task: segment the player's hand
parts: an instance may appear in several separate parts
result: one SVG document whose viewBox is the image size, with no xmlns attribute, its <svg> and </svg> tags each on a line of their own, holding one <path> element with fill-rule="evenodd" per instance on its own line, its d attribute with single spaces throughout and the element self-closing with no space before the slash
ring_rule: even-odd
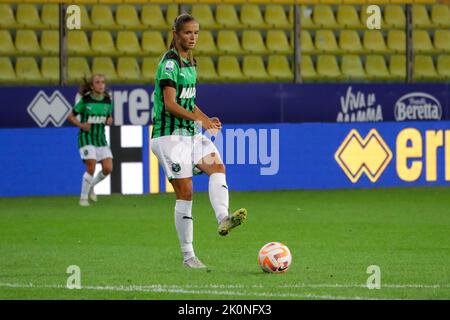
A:
<svg viewBox="0 0 450 320">
<path fill-rule="evenodd" d="M 222 129 L 222 124 L 220 120 L 218 119 L 220 118 L 214 117 L 210 118 L 211 121 L 217 125 L 218 125 L 219 129 Z"/>
<path fill-rule="evenodd" d="M 208 118 L 207 118 L 202 121 L 202 127 L 209 133 L 214 136 L 220 131 L 221 127 L 215 122 L 214 122 Z"/>
<path fill-rule="evenodd" d="M 113 119 L 111 115 L 110 117 L 108 117 L 106 121 L 106 125 L 111 126 L 113 123 Z"/>
<path fill-rule="evenodd" d="M 90 129 L 91 124 L 87 123 L 81 123 L 79 127 L 80 127 L 80 129 L 86 132 L 88 132 Z"/>
</svg>

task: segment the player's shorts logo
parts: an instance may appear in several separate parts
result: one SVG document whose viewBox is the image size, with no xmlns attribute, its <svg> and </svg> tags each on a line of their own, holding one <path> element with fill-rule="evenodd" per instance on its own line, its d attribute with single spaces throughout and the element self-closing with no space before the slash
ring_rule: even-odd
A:
<svg viewBox="0 0 450 320">
<path fill-rule="evenodd" d="M 357 130 L 352 129 L 336 152 L 335 155 L 335 159 L 349 179 L 354 183 L 358 182 L 358 181 L 364 172 L 371 182 L 376 182 L 384 171 L 393 157 L 392 152 L 375 128 L 371 130 L 364 139 L 360 135 Z"/>
<path fill-rule="evenodd" d="M 175 173 L 179 172 L 181 169 L 181 168 L 180 164 L 177 163 L 173 163 L 172 166 L 172 171 Z"/>
<path fill-rule="evenodd" d="M 86 150 L 84 150 L 84 156 L 86 156 L 90 153 L 89 152 L 86 148 Z"/>
</svg>

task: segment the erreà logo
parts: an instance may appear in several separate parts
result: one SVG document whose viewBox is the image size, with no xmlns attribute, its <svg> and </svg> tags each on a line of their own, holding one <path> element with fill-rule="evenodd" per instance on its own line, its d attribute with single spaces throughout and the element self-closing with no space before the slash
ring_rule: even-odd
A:
<svg viewBox="0 0 450 320">
<path fill-rule="evenodd" d="M 376 129 L 371 130 L 364 139 L 363 139 L 356 129 L 352 129 L 335 153 L 335 159 L 349 179 L 354 183 L 358 182 L 358 181 L 364 172 L 371 182 L 376 182 L 384 171 L 391 160 L 393 156 L 391 151 Z"/>
<path fill-rule="evenodd" d="M 46 127 L 50 121 L 55 127 L 60 127 L 64 122 L 72 109 L 71 105 L 67 101 L 64 97 L 58 90 L 54 91 L 50 98 L 48 97 L 45 92 L 41 90 L 38 93 L 30 104 L 27 108 L 29 114 L 40 127 Z"/>
</svg>

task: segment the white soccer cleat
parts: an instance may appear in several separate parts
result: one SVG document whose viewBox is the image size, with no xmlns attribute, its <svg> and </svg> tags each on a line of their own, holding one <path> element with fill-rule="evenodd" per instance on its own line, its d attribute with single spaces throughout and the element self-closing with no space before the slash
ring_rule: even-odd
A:
<svg viewBox="0 0 450 320">
<path fill-rule="evenodd" d="M 245 222 L 245 221 L 247 217 L 247 210 L 244 208 L 242 208 L 237 210 L 233 213 L 232 214 L 227 216 L 220 222 L 219 226 L 218 231 L 221 236 L 223 236 L 227 235 L 230 231 L 232 229 L 236 227 Z"/>
<path fill-rule="evenodd" d="M 89 199 L 94 202 L 97 202 L 97 196 L 95 192 L 93 186 L 90 190 L 89 195 Z"/>
<path fill-rule="evenodd" d="M 88 199 L 80 199 L 79 204 L 81 206 L 86 207 L 90 205 L 88 201 Z"/>
<path fill-rule="evenodd" d="M 183 262 L 183 264 L 185 267 L 197 269 L 204 268 L 206 268 L 206 264 L 205 266 L 195 255 L 194 257 L 192 257 Z"/>
</svg>

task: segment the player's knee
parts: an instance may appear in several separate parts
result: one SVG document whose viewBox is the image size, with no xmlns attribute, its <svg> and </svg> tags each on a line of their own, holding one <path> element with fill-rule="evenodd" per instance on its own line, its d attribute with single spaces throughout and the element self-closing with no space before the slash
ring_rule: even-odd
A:
<svg viewBox="0 0 450 320">
<path fill-rule="evenodd" d="M 95 171 L 95 165 L 89 165 L 86 167 L 86 171 L 91 175 L 94 175 Z"/>
<path fill-rule="evenodd" d="M 103 174 L 106 176 L 112 173 L 113 169 L 112 166 L 104 166 L 102 170 Z"/>
</svg>

